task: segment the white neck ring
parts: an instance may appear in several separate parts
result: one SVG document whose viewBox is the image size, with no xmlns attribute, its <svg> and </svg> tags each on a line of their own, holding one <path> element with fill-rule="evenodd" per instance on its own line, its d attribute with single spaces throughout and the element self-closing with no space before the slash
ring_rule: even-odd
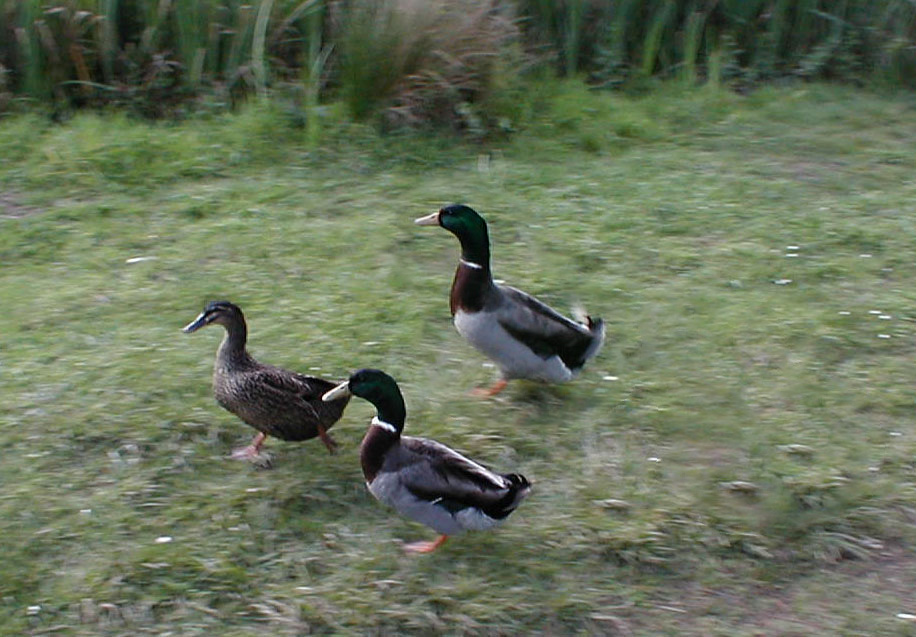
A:
<svg viewBox="0 0 916 637">
<path fill-rule="evenodd" d="M 481 270 L 483 269 L 483 266 L 477 263 L 476 263 L 460 258 L 459 260 L 461 264 L 465 265 L 474 269 Z"/>
<path fill-rule="evenodd" d="M 392 433 L 398 433 L 397 428 L 393 425 L 387 422 L 381 420 L 376 416 L 374 416 L 371 421 L 371 425 L 374 426 L 380 427 Z"/>
</svg>

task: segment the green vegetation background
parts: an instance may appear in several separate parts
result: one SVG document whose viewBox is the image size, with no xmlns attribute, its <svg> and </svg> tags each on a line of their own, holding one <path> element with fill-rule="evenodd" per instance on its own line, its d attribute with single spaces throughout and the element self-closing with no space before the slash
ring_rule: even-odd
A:
<svg viewBox="0 0 916 637">
<path fill-rule="evenodd" d="M 688 85 L 701 80 L 747 88 L 763 81 L 826 80 L 916 88 L 916 5 L 910 0 L 329 0 L 258 0 L 249 4 L 228 0 L 68 0 L 52 4 L 31 0 L 7 0 L 0 4 L 0 112 L 50 104 L 57 118 L 73 107 L 114 105 L 148 117 L 182 117 L 190 111 L 222 111 L 252 97 L 280 96 L 315 137 L 323 103 L 342 100 L 353 119 L 379 119 L 387 128 L 452 128 L 480 137 L 506 131 L 524 115 L 516 109 L 518 79 L 535 68 L 549 67 L 566 76 L 584 75 L 595 86 L 641 85 L 653 77 L 677 77 Z"/>
</svg>

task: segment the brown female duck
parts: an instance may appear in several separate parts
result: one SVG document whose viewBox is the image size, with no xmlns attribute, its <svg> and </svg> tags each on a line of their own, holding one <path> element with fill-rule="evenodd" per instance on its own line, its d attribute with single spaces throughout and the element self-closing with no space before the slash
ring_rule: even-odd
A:
<svg viewBox="0 0 916 637">
<path fill-rule="evenodd" d="M 213 389 L 217 402 L 259 432 L 249 446 L 234 451 L 231 457 L 239 459 L 252 459 L 258 456 L 261 447 L 268 435 L 289 441 L 304 441 L 318 436 L 331 453 L 337 446 L 327 432 L 340 418 L 349 400 L 348 395 L 332 402 L 323 402 L 321 396 L 335 387 L 336 383 L 319 378 L 300 374 L 258 362 L 246 350 L 247 328 L 243 313 L 239 307 L 227 301 L 217 301 L 209 304 L 195 320 L 183 328 L 184 333 L 190 333 L 210 324 L 219 324 L 225 328 L 226 334 L 217 352 L 214 368 Z"/>
</svg>

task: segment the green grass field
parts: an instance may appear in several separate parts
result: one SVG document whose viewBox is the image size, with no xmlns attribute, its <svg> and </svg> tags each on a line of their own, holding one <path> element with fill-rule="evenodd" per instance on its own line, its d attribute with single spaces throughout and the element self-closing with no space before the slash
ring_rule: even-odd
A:
<svg viewBox="0 0 916 637">
<path fill-rule="evenodd" d="M 315 634 L 916 635 L 916 532 L 916 153 L 916 100 L 815 85 L 736 94 L 666 89 L 640 98 L 593 94 L 572 84 L 530 97 L 531 123 L 510 141 L 484 148 L 446 140 L 386 137 L 328 116 L 318 148 L 270 108 L 168 125 L 84 113 L 61 126 L 27 115 L 0 120 L 0 481 L 0 634 Z M 531 497 L 496 531 L 458 537 L 430 556 L 406 556 L 398 543 L 434 535 L 375 502 L 363 484 L 356 451 L 373 409 L 356 398 L 333 432 L 342 449 L 331 457 L 319 443 L 267 443 L 274 465 L 269 471 L 226 458 L 254 432 L 214 403 L 208 385 L 220 331 L 179 332 L 210 299 L 235 300 L 247 313 L 252 354 L 266 362 L 339 379 L 360 367 L 381 367 L 399 380 L 408 405 L 407 433 L 435 438 L 503 471 L 521 471 L 536 483 Z M 411 223 L 452 200 L 475 206 L 489 221 L 495 274 L 565 311 L 579 301 L 608 324 L 607 346 L 576 381 L 558 388 L 515 382 L 494 401 L 467 396 L 496 373 L 451 327 L 447 296 L 459 249 L 451 234 Z"/>
</svg>

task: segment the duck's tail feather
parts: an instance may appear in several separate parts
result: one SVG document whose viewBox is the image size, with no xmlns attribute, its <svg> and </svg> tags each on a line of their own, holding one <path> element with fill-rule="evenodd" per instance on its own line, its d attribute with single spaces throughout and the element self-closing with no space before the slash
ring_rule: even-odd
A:
<svg viewBox="0 0 916 637">
<path fill-rule="evenodd" d="M 592 340 L 582 357 L 582 365 L 586 361 L 595 356 L 600 351 L 605 339 L 605 325 L 603 319 L 590 317 L 583 306 L 577 305 L 572 308 L 572 313 L 576 321 L 586 327 L 592 335 Z"/>
<path fill-rule="evenodd" d="M 524 475 L 512 473 L 506 476 L 512 485 L 512 491 L 514 495 L 510 508 L 515 509 L 521 501 L 529 495 L 532 487 L 531 483 Z"/>
<path fill-rule="evenodd" d="M 512 473 L 502 475 L 509 483 L 508 491 L 493 510 L 487 512 L 490 516 L 496 519 L 503 519 L 515 510 L 518 506 L 529 494 L 531 490 L 531 483 L 524 475 Z"/>
</svg>

